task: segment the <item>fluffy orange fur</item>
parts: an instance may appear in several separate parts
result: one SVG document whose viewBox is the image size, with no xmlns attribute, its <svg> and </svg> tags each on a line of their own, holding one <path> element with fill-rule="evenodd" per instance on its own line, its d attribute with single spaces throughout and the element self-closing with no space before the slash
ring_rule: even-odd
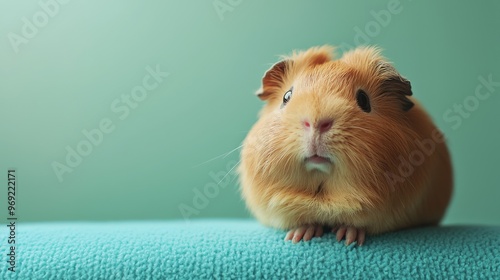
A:
<svg viewBox="0 0 500 280">
<path fill-rule="evenodd" d="M 306 225 L 320 225 L 334 227 L 342 224 L 364 229 L 370 235 L 409 227 L 438 223 L 445 213 L 452 191 L 452 171 L 449 154 L 441 134 L 419 103 L 412 97 L 410 84 L 381 55 L 379 49 L 372 47 L 361 47 L 346 53 L 340 59 L 333 59 L 333 47 L 323 46 L 292 54 L 272 67 L 264 76 L 262 88 L 258 92 L 259 97 L 266 101 L 259 119 L 248 134 L 243 144 L 239 169 L 242 194 L 251 212 L 265 225 L 281 229 L 289 229 Z M 321 140 L 325 151 L 333 160 L 329 171 L 307 170 L 303 161 L 308 155 L 308 138 L 302 124 L 304 119 L 314 122 L 325 118 L 334 120 L 332 127 Z M 371 106 L 371 112 L 363 112 L 356 103 L 356 93 L 360 88 L 367 93 Z M 425 155 L 424 161 L 410 164 L 414 171 L 401 175 L 402 161 L 410 162 L 410 157 L 416 155 L 416 150 Z M 428 143 L 429 139 L 435 147 L 431 153 L 425 154 L 418 143 Z M 292 99 L 283 107 L 283 94 L 293 87 Z"/>
</svg>

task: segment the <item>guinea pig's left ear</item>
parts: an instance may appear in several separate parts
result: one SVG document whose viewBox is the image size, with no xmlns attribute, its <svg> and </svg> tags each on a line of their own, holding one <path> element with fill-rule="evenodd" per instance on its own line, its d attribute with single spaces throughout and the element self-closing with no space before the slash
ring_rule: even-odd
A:
<svg viewBox="0 0 500 280">
<path fill-rule="evenodd" d="M 415 104 L 407 97 L 412 95 L 411 85 L 410 81 L 400 75 L 392 65 L 385 61 L 381 61 L 378 65 L 378 69 L 383 78 L 383 81 L 381 85 L 381 89 L 383 93 L 394 94 L 400 102 L 403 110 L 408 112 Z"/>
</svg>

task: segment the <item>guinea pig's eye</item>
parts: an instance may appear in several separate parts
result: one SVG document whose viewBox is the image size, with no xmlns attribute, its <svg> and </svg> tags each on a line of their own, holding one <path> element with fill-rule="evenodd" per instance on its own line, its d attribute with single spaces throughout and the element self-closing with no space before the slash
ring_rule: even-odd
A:
<svg viewBox="0 0 500 280">
<path fill-rule="evenodd" d="M 358 105 L 363 111 L 368 113 L 369 112 L 371 111 L 370 101 L 368 95 L 362 90 L 358 90 L 357 94 L 356 95 L 356 100 Z"/>
<path fill-rule="evenodd" d="M 293 87 L 290 89 L 284 94 L 283 99 L 283 103 L 282 107 L 283 106 L 290 101 L 290 100 L 292 96 Z"/>
</svg>

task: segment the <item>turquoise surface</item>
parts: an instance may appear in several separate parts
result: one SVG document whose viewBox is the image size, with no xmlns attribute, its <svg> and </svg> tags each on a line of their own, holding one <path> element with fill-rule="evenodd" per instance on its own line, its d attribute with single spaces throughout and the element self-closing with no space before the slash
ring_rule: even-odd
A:
<svg viewBox="0 0 500 280">
<path fill-rule="evenodd" d="M 425 228 L 403 231 L 369 238 L 362 247 L 337 243 L 332 233 L 305 243 L 292 244 L 283 240 L 286 233 L 265 228 L 253 221 L 241 220 L 212 220 L 194 221 L 187 223 L 183 221 L 169 222 L 75 223 L 41 223 L 25 224 L 19 229 L 18 260 L 15 274 L 10 272 L 7 265 L 0 266 L 0 279 L 37 279 L 500 279 L 500 227 L 486 227 L 458 226 Z M 0 254 L 6 256 L 5 246 L 0 246 Z"/>
</svg>

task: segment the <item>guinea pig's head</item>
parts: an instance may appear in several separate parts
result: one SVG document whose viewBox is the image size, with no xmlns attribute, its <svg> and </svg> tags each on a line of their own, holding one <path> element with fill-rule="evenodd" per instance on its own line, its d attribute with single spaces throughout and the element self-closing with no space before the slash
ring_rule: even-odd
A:
<svg viewBox="0 0 500 280">
<path fill-rule="evenodd" d="M 262 86 L 256 95 L 266 103 L 260 114 L 259 120 L 247 137 L 243 154 L 252 159 L 246 168 L 255 168 L 255 174 L 265 174 L 272 181 L 293 185 L 313 178 L 321 181 L 327 178 L 337 178 L 348 184 L 374 184 L 383 179 L 383 173 L 397 164 L 398 155 L 404 154 L 409 142 L 416 138 L 407 117 L 414 104 L 409 97 L 412 93 L 410 83 L 397 72 L 394 67 L 381 56 L 379 50 L 374 47 L 361 47 L 346 53 L 339 59 L 333 59 L 333 47 L 325 46 L 310 49 L 303 52 L 295 53 L 272 66 L 265 74 L 262 80 Z"/>
</svg>

